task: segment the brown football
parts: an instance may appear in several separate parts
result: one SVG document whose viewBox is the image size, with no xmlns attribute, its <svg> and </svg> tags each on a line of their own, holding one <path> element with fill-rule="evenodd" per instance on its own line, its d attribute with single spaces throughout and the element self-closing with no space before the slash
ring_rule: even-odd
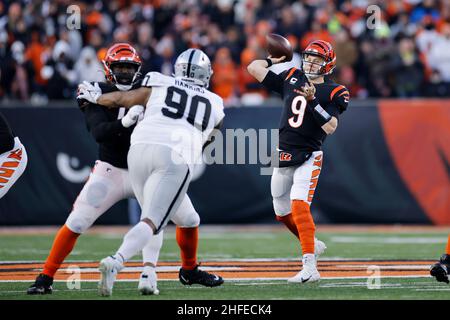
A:
<svg viewBox="0 0 450 320">
<path fill-rule="evenodd" d="M 291 45 L 287 39 L 282 36 L 277 34 L 271 33 L 266 36 L 266 47 L 268 52 L 272 57 L 277 58 L 284 56 L 286 56 L 286 58 L 283 62 L 291 61 L 292 59 L 293 54 L 293 50 Z"/>
</svg>

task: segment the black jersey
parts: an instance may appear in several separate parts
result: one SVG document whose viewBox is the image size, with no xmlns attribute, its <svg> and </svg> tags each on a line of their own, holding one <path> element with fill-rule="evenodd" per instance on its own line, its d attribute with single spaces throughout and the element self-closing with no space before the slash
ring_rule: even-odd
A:
<svg viewBox="0 0 450 320">
<path fill-rule="evenodd" d="M 126 128 L 122 125 L 121 120 L 128 110 L 124 108 L 108 108 L 95 104 L 89 103 L 80 107 L 84 113 L 88 129 L 99 145 L 99 160 L 106 162 L 118 168 L 128 168 L 127 163 L 127 156 L 130 146 L 130 137 L 135 125 Z M 106 83 L 98 83 L 103 93 L 115 92 L 119 90 L 115 85 Z M 136 85 L 131 89 L 135 89 L 140 85 Z"/>
<path fill-rule="evenodd" d="M 336 117 L 339 121 L 339 115 L 346 110 L 349 98 L 349 92 L 345 87 L 330 80 L 326 79 L 324 83 L 314 85 L 316 89 L 315 100 L 307 102 L 305 98 L 298 94 L 298 90 L 308 82 L 306 77 L 300 69 L 293 68 L 283 72 L 278 75 L 270 71 L 266 76 L 262 83 L 266 87 L 271 90 L 280 94 L 283 100 L 283 107 L 282 114 L 279 126 L 279 149 L 286 151 L 297 151 L 309 153 L 321 150 L 321 147 L 327 135 L 313 115 L 313 108 L 318 104 L 331 116 Z M 307 104 L 310 104 L 311 108 L 307 108 Z"/>
<path fill-rule="evenodd" d="M 14 136 L 10 127 L 4 116 L 0 113 L 0 154 L 2 154 L 5 152 L 12 150 L 14 147 Z"/>
</svg>

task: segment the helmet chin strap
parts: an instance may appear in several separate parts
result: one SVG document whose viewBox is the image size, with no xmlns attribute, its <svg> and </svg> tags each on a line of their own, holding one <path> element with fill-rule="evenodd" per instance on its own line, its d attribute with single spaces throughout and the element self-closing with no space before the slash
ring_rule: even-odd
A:
<svg viewBox="0 0 450 320">
<path fill-rule="evenodd" d="M 129 91 L 132 87 L 132 85 L 128 85 L 118 84 L 116 82 L 115 86 L 121 91 Z"/>
<path fill-rule="evenodd" d="M 203 81 L 197 79 L 185 77 L 178 77 L 182 80 L 188 82 L 190 82 L 197 85 L 207 88 L 209 86 L 209 82 L 207 83 Z M 174 73 L 173 76 L 175 76 Z"/>
</svg>

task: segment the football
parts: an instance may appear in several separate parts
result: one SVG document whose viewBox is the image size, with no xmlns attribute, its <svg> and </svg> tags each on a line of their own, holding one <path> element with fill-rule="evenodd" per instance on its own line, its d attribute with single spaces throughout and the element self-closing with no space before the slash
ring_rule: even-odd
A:
<svg viewBox="0 0 450 320">
<path fill-rule="evenodd" d="M 291 45 L 287 39 L 282 36 L 277 34 L 271 33 L 266 36 L 266 47 L 268 52 L 272 57 L 277 58 L 284 56 L 286 56 L 286 58 L 283 62 L 291 61 L 292 59 L 293 54 L 293 50 Z"/>
</svg>

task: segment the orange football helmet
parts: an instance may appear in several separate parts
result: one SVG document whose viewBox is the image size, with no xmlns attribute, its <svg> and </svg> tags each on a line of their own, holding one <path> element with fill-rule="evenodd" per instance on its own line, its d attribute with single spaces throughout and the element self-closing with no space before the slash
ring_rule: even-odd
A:
<svg viewBox="0 0 450 320">
<path fill-rule="evenodd" d="M 314 40 L 308 44 L 308 45 L 302 53 L 302 71 L 307 75 L 322 76 L 331 74 L 336 65 L 336 55 L 330 43 L 326 41 L 320 40 Z M 313 55 L 318 56 L 324 59 L 323 63 L 319 65 L 319 70 L 315 73 L 311 73 L 304 69 L 305 62 L 313 65 L 318 63 L 309 62 L 305 61 L 305 55 Z"/>
<path fill-rule="evenodd" d="M 117 43 L 110 47 L 107 52 L 104 59 L 102 61 L 104 68 L 105 76 L 107 80 L 115 84 L 120 90 L 129 90 L 138 79 L 140 75 L 140 71 L 142 64 L 141 59 L 134 48 L 129 43 Z M 131 70 L 128 72 L 118 71 L 114 71 L 114 66 L 124 66 L 129 68 L 131 65 Z"/>
</svg>

